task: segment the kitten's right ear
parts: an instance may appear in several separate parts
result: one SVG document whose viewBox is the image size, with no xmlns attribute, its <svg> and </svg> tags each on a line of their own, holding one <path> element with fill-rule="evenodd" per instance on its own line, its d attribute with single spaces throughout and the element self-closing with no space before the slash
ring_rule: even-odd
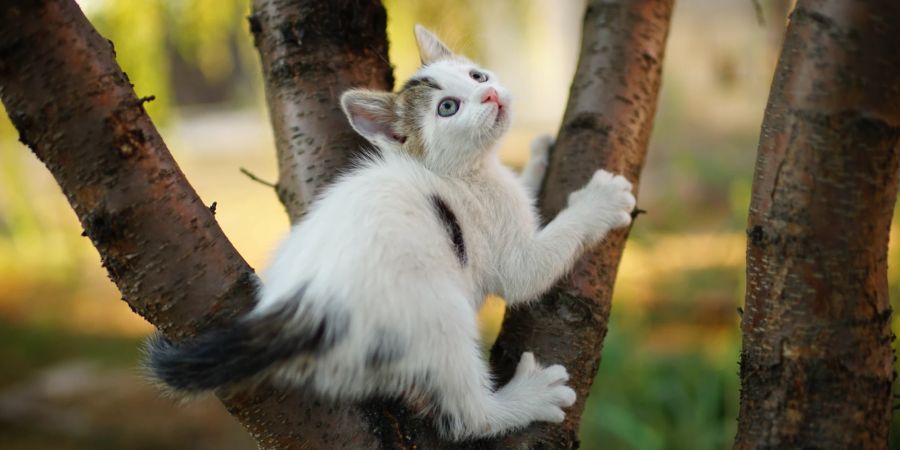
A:
<svg viewBox="0 0 900 450">
<path fill-rule="evenodd" d="M 377 145 L 383 143 L 399 144 L 403 142 L 403 137 L 397 135 L 394 126 L 396 119 L 394 108 L 395 95 L 387 92 L 381 92 L 363 89 L 352 89 L 343 93 L 340 100 L 341 106 L 351 125 L 355 131 L 372 143 Z"/>
<path fill-rule="evenodd" d="M 421 61 L 422 65 L 426 65 L 439 60 L 452 58 L 453 54 L 451 50 L 431 32 L 422 26 L 418 24 L 415 27 L 415 33 Z"/>
</svg>

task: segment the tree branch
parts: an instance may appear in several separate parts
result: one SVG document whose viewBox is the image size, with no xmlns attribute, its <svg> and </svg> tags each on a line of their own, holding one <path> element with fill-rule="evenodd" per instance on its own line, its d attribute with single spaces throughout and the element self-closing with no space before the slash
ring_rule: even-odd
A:
<svg viewBox="0 0 900 450">
<path fill-rule="evenodd" d="M 746 308 L 742 317 L 741 402 L 735 449 L 769 448 L 880 449 L 889 447 L 894 356 L 887 274 L 887 245 L 900 174 L 900 91 L 900 3 L 890 0 L 843 2 L 831 0 L 800 0 L 791 17 L 762 125 L 748 224 Z"/>
<path fill-rule="evenodd" d="M 256 182 L 262 185 L 273 189 L 277 189 L 277 184 L 264 180 L 248 170 L 242 166 L 239 171 L 246 176 L 251 180 Z"/>
<path fill-rule="evenodd" d="M 23 1 L 3 0 L 0 39 L 0 96 L 22 140 L 51 171 L 76 213 L 92 243 L 97 247 L 105 267 L 131 307 L 173 339 L 181 339 L 228 319 L 250 303 L 256 276 L 227 240 L 211 214 L 187 181 L 168 151 L 132 89 L 127 76 L 116 66 L 112 44 L 94 31 L 73 1 Z M 191 273 L 182 269 L 187 267 L 197 269 Z"/>
<path fill-rule="evenodd" d="M 674 0 L 589 0 L 584 20 L 582 43 L 578 66 L 571 86 L 569 99 L 540 199 L 542 218 L 552 218 L 565 206 L 568 193 L 583 186 L 598 168 L 625 174 L 637 187 L 652 128 L 661 80 L 662 62 Z M 627 232 L 612 232 L 603 243 L 580 260 L 570 276 L 560 282 L 538 302 L 528 307 L 509 310 L 492 353 L 492 361 L 503 377 L 510 377 L 522 351 L 534 351 L 540 361 L 563 364 L 570 372 L 570 383 L 578 394 L 578 402 L 568 410 L 565 422 L 560 425 L 538 424 L 519 434 L 506 439 L 501 446 L 527 448 L 543 445 L 549 448 L 575 448 L 578 442 L 577 432 L 587 396 L 598 369 L 603 340 L 606 334 L 613 287 Z"/>
<path fill-rule="evenodd" d="M 340 108 L 338 98 L 343 91 L 356 86 L 390 91 L 393 87 L 393 72 L 387 56 L 386 13 L 379 0 L 339 0 L 328 2 L 313 0 L 253 0 L 250 26 L 261 59 L 267 100 L 274 132 L 280 172 L 276 190 L 293 223 L 299 219 L 316 193 L 356 156 L 362 153 L 368 144 L 353 131 Z"/>
<path fill-rule="evenodd" d="M 128 304 L 175 341 L 211 327 L 222 326 L 251 305 L 257 278 L 229 242 L 176 165 L 115 61 L 111 45 L 95 32 L 72 0 L 0 0 L 3 11 L 0 39 L 0 95 L 23 140 L 54 174 Z M 353 85 L 389 89 L 393 82 L 386 56 L 384 8 L 376 1 L 343 1 L 325 6 L 316 1 L 256 1 L 250 22 L 261 56 L 281 167 L 278 192 L 293 221 L 301 217 L 307 201 L 362 147 L 337 108 L 338 93 Z M 594 168 L 603 166 L 637 179 L 650 132 L 671 3 L 645 1 L 591 2 L 586 15 L 582 56 L 542 200 L 546 218 L 562 208 L 566 193 L 586 182 Z M 521 434 L 477 445 L 486 448 L 528 448 L 542 444 L 572 447 L 585 396 L 595 372 L 609 307 L 609 296 L 625 235 L 620 232 L 580 265 L 572 279 L 559 285 L 540 306 L 511 312 L 493 356 L 506 370 L 523 350 L 534 350 L 546 361 L 558 361 L 570 368 L 581 399 L 562 426 L 535 426 Z M 432 448 L 453 446 L 438 441 L 430 423 L 399 404 L 374 403 L 360 406 L 323 405 L 295 392 L 280 392 L 266 385 L 253 391 L 232 392 L 222 400 L 264 448 Z"/>
<path fill-rule="evenodd" d="M 101 256 L 104 266 L 129 305 L 173 340 L 182 340 L 210 327 L 223 326 L 252 304 L 257 282 L 254 273 L 222 233 L 211 212 L 198 197 L 171 156 L 115 59 L 112 45 L 95 31 L 73 0 L 0 0 L 0 96 L 20 136 L 20 140 L 31 148 L 53 174 Z M 301 394 L 280 392 L 264 385 L 254 391 L 233 392 L 222 401 L 265 448 L 299 448 L 303 442 L 329 442 L 336 448 L 366 448 L 375 445 L 369 434 L 352 432 L 366 422 L 357 410 L 316 405 L 304 410 Z"/>
<path fill-rule="evenodd" d="M 279 193 L 294 222 L 312 197 L 364 145 L 337 109 L 339 93 L 350 86 L 364 86 L 388 90 L 393 83 L 387 58 L 382 9 L 371 1 L 342 2 L 341 7 L 368 7 L 369 12 L 340 25 L 354 30 L 350 33 L 340 30 L 327 40 L 334 26 L 313 25 L 333 22 L 336 12 L 324 10 L 312 1 L 276 2 L 255 1 L 251 24 L 262 59 L 281 170 Z M 552 217 L 564 204 L 567 193 L 582 186 L 596 168 L 604 167 L 627 174 L 636 182 L 649 138 L 659 85 L 662 56 L 673 1 L 643 1 L 591 2 L 587 10 L 582 56 L 572 87 L 572 94 L 542 199 L 545 217 Z M 595 373 L 606 322 L 615 272 L 626 234 L 618 233 L 579 266 L 578 275 L 548 296 L 549 303 L 511 313 L 494 353 L 494 359 L 512 368 L 523 350 L 536 350 L 545 360 L 562 362 L 571 370 L 580 398 L 563 427 L 533 427 L 531 431 L 510 438 L 472 444 L 482 448 L 529 448 L 543 441 L 570 447 L 577 441 L 576 432 L 585 397 Z M 374 402 L 363 407 L 382 448 L 449 448 L 454 446 L 439 440 L 429 422 L 408 411 L 403 405 Z M 315 45 L 301 46 L 293 41 L 299 29 L 314 36 Z M 545 439 L 540 432 L 552 428 L 554 432 Z M 374 13 L 375 20 L 354 22 Z"/>
</svg>

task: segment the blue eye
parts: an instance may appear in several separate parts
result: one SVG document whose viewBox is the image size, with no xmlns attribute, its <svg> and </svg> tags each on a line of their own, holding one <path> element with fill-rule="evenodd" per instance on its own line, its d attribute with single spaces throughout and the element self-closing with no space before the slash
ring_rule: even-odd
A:
<svg viewBox="0 0 900 450">
<path fill-rule="evenodd" d="M 445 98 L 440 101 L 438 107 L 438 115 L 442 117 L 449 117 L 455 114 L 458 110 L 460 105 L 460 100 L 453 98 Z"/>
<path fill-rule="evenodd" d="M 484 83 L 484 82 L 488 81 L 488 75 L 484 73 L 474 69 L 472 70 L 471 70 L 469 74 L 472 79 L 480 83 Z"/>
</svg>

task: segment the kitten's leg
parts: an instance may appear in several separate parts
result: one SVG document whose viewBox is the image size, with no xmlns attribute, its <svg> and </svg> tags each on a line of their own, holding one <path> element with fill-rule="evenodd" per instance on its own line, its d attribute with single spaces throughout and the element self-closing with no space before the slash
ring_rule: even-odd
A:
<svg viewBox="0 0 900 450">
<path fill-rule="evenodd" d="M 471 343 L 464 355 L 456 354 L 446 360 L 446 367 L 440 367 L 433 378 L 438 395 L 438 426 L 443 434 L 452 439 L 461 439 L 493 436 L 524 427 L 535 421 L 544 421 L 558 423 L 564 420 L 565 414 L 562 409 L 572 405 L 577 397 L 574 390 L 565 385 L 568 375 L 564 367 L 557 365 L 546 367 L 539 365 L 530 352 L 523 354 L 514 376 L 511 381 L 496 392 L 492 391 L 489 373 L 475 343 Z"/>
<path fill-rule="evenodd" d="M 631 221 L 630 213 L 636 204 L 631 191 L 631 183 L 621 176 L 615 176 L 603 170 L 598 170 L 587 185 L 569 196 L 568 206 L 529 240 L 510 245 L 499 266 L 504 299 L 512 303 L 532 300 L 550 288 L 555 281 L 566 273 L 585 248 L 598 242 L 612 229 L 627 226 Z"/>
<path fill-rule="evenodd" d="M 533 198 L 538 195 L 549 163 L 549 152 L 554 143 L 553 137 L 546 135 L 542 135 L 532 141 L 530 148 L 530 158 L 520 174 L 519 179 L 524 186 L 529 195 Z"/>
</svg>

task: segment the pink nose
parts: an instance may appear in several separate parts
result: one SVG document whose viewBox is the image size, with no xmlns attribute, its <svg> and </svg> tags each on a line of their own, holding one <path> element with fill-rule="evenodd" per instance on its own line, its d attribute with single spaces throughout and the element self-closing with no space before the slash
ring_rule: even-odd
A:
<svg viewBox="0 0 900 450">
<path fill-rule="evenodd" d="M 486 93 L 482 97 L 482 103 L 494 102 L 499 105 L 500 103 L 499 96 L 497 92 L 494 88 L 489 88 Z"/>
</svg>

